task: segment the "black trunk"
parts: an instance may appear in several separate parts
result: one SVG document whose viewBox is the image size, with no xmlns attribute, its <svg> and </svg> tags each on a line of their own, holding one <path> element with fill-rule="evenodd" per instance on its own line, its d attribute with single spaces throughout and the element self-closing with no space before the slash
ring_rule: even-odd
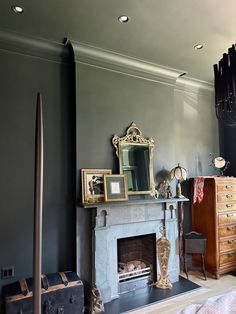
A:
<svg viewBox="0 0 236 314">
<path fill-rule="evenodd" d="M 65 272 L 63 273 L 59 273 L 49 274 L 45 276 L 42 276 L 42 314 L 79 314 L 84 313 L 84 298 L 83 283 L 75 273 L 71 272 Z M 32 277 L 3 287 L 3 296 L 4 300 L 5 314 L 33 314 L 32 288 L 33 284 Z"/>
</svg>

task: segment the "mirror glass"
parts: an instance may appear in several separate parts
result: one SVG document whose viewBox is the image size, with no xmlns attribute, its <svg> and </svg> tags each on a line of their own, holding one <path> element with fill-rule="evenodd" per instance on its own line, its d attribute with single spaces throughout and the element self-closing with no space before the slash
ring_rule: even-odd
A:
<svg viewBox="0 0 236 314">
<path fill-rule="evenodd" d="M 150 191 L 149 163 L 150 157 L 148 145 L 128 144 L 120 144 L 120 173 L 126 174 L 127 178 L 128 192 L 145 191 Z"/>
<path fill-rule="evenodd" d="M 115 135 L 112 140 L 112 142 L 116 149 L 116 154 L 119 158 L 119 166 L 121 174 L 126 174 L 127 178 L 128 194 L 150 194 L 154 197 L 158 196 L 155 187 L 153 172 L 153 159 L 154 140 L 151 138 L 148 139 L 143 136 L 141 130 L 133 122 L 128 128 L 125 135 L 122 137 Z"/>
</svg>

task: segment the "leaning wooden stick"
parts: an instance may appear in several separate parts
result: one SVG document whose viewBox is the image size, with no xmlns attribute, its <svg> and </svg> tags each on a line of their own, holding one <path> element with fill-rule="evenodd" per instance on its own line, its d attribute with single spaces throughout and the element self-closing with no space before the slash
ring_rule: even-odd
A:
<svg viewBox="0 0 236 314">
<path fill-rule="evenodd" d="M 34 206 L 34 243 L 33 278 L 33 314 L 41 314 L 41 272 L 42 250 L 42 213 L 43 191 L 43 128 L 42 105 L 42 100 L 41 95 L 42 94 L 38 93 L 37 98 L 36 118 L 35 151 L 35 183 Z"/>
</svg>

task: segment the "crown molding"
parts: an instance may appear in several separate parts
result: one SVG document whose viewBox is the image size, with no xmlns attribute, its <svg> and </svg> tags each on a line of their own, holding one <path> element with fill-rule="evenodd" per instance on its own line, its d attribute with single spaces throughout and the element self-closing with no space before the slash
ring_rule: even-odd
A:
<svg viewBox="0 0 236 314">
<path fill-rule="evenodd" d="M 185 76 L 183 77 L 179 77 L 176 81 L 175 91 L 176 90 L 177 90 L 185 92 L 199 94 L 208 95 L 212 95 L 213 92 L 214 94 L 214 84 L 189 77 Z"/>
<path fill-rule="evenodd" d="M 175 85 L 175 89 L 186 92 L 207 94 L 214 92 L 214 85 L 210 83 L 185 76 L 186 71 L 175 69 L 152 63 L 128 56 L 82 43 L 67 39 L 67 41 L 63 44 L 32 37 L 20 35 L 19 34 L 0 29 L 0 49 L 3 50 L 9 51 L 62 63 L 71 63 L 71 48 L 74 55 L 74 61 L 78 63 L 84 63 L 93 66 L 99 67 L 137 77 L 171 85 Z"/>
<path fill-rule="evenodd" d="M 80 63 L 86 64 L 110 70 L 137 77 L 171 85 L 175 85 L 177 78 L 181 75 L 185 74 L 187 72 L 180 70 L 174 69 L 156 64 L 148 62 L 125 55 L 120 54 L 113 51 L 103 49 L 86 44 L 67 39 L 66 45 L 71 45 L 74 52 L 74 56 L 75 62 Z"/>
<path fill-rule="evenodd" d="M 0 30 L 0 49 L 18 53 L 31 56 L 38 57 L 52 61 L 58 62 L 69 63 L 70 52 L 65 45 L 59 43 L 53 42 L 31 37 L 20 35 L 16 33 L 10 32 L 4 30 Z"/>
</svg>

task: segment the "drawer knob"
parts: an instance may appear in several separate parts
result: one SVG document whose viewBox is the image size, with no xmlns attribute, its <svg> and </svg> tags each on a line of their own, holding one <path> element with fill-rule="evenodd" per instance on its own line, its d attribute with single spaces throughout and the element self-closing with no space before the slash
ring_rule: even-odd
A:
<svg viewBox="0 0 236 314">
<path fill-rule="evenodd" d="M 234 196 L 229 194 L 228 194 L 227 193 L 226 198 L 232 198 Z"/>
<path fill-rule="evenodd" d="M 227 217 L 232 217 L 233 215 L 233 213 L 227 213 Z"/>
<path fill-rule="evenodd" d="M 233 244 L 234 242 L 234 240 L 228 240 L 228 244 Z"/>
<path fill-rule="evenodd" d="M 226 204 L 226 207 L 229 208 L 233 207 L 233 204 Z"/>
<path fill-rule="evenodd" d="M 232 185 L 226 185 L 226 187 L 225 185 L 226 189 L 232 189 Z"/>
<path fill-rule="evenodd" d="M 231 227 L 227 227 L 227 231 L 233 231 L 234 229 L 234 227 L 232 225 Z"/>
<path fill-rule="evenodd" d="M 228 257 L 232 257 L 236 254 L 234 253 L 230 253 L 229 252 Z"/>
</svg>

